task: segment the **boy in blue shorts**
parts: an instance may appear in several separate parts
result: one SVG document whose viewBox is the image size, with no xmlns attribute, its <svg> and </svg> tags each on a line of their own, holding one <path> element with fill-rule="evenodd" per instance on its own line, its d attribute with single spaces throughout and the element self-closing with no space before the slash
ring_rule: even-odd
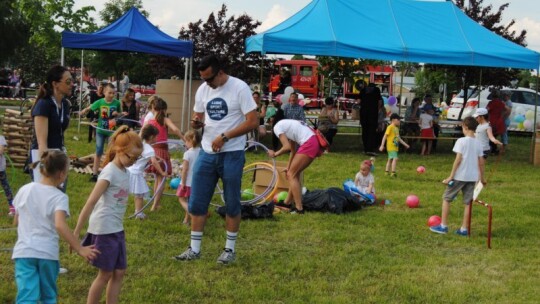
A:
<svg viewBox="0 0 540 304">
<path fill-rule="evenodd" d="M 399 143 L 401 143 L 407 150 L 410 146 L 400 138 L 399 133 L 400 120 L 401 118 L 398 114 L 394 113 L 390 117 L 391 122 L 387 128 L 382 140 L 379 150 L 384 152 L 384 147 L 385 141 L 388 155 L 388 160 L 386 165 L 385 174 L 388 175 L 391 168 L 391 177 L 397 177 L 396 172 L 396 168 L 398 159 Z"/>
<path fill-rule="evenodd" d="M 456 234 L 463 236 L 468 236 L 468 225 L 469 209 L 468 205 L 472 202 L 474 190 L 477 181 L 482 182 L 485 186 L 484 171 L 484 161 L 482 147 L 481 143 L 475 138 L 475 133 L 478 123 L 473 117 L 468 117 L 463 120 L 462 129 L 465 136 L 457 140 L 454 146 L 453 151 L 457 154 L 449 177 L 443 180 L 443 183 L 448 185 L 443 195 L 441 224 L 430 228 L 431 231 L 441 234 L 446 234 L 448 231 L 447 221 L 450 209 L 450 203 L 456 197 L 460 190 L 463 192 L 463 202 L 465 205 L 463 218 L 461 228 L 456 230 Z"/>
<path fill-rule="evenodd" d="M 115 125 L 111 125 L 109 124 L 112 119 L 118 116 L 121 111 L 121 105 L 120 101 L 114 98 L 115 94 L 115 86 L 109 83 L 105 85 L 103 90 L 104 98 L 100 99 L 96 101 L 88 107 L 82 110 L 81 115 L 85 115 L 89 111 L 99 111 L 98 118 L 96 136 L 96 153 L 94 157 L 93 172 L 90 180 L 93 182 L 97 182 L 98 176 L 98 172 L 100 165 L 100 161 L 104 151 L 105 144 L 116 128 Z"/>
</svg>

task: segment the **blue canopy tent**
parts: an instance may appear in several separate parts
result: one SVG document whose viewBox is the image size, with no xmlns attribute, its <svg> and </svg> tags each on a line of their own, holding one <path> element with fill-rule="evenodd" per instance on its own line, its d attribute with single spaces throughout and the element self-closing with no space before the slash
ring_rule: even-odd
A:
<svg viewBox="0 0 540 304">
<path fill-rule="evenodd" d="M 298 54 L 345 57 L 455 65 L 534 69 L 540 70 L 540 53 L 526 48 L 503 38 L 490 31 L 468 17 L 451 1 L 383 0 L 315 0 L 288 19 L 276 26 L 266 31 L 250 37 L 246 41 L 246 52 L 253 52 L 281 54 Z M 535 106 L 534 130 L 536 130 L 536 110 Z"/>
<path fill-rule="evenodd" d="M 68 48 L 94 50 L 127 51 L 179 57 L 192 57 L 193 51 L 193 43 L 190 41 L 178 40 L 164 33 L 146 19 L 137 9 L 133 7 L 127 13 L 110 25 L 96 32 L 88 34 L 84 33 L 76 33 L 68 31 L 62 32 L 62 46 Z"/>
<path fill-rule="evenodd" d="M 468 17 L 451 1 L 441 2 L 406 0 L 314 0 L 300 11 L 280 24 L 266 31 L 248 38 L 246 42 L 246 52 L 335 56 L 439 64 L 536 69 L 540 67 L 540 53 L 533 51 L 509 41 L 495 34 Z"/>
<path fill-rule="evenodd" d="M 160 55 L 189 58 L 193 56 L 193 45 L 192 41 L 178 40 L 164 33 L 151 23 L 139 12 L 137 8 L 133 7 L 120 18 L 113 23 L 102 29 L 93 33 L 76 33 L 68 31 L 62 31 L 62 47 L 77 49 L 138 52 Z M 184 92 L 188 91 L 185 88 L 187 81 L 184 84 Z M 83 66 L 83 58 L 81 64 L 81 70 Z M 80 114 L 79 116 L 79 129 L 80 127 Z"/>
</svg>

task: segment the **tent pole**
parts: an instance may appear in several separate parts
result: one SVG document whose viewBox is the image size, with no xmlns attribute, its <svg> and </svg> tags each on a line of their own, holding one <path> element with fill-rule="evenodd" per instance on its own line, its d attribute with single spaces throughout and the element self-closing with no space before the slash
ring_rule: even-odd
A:
<svg viewBox="0 0 540 304">
<path fill-rule="evenodd" d="M 263 85 L 263 76 L 264 60 L 264 54 L 261 54 L 261 59 L 260 74 L 259 89 L 259 93 L 261 93 Z"/>
<path fill-rule="evenodd" d="M 534 165 L 535 158 L 536 156 L 535 145 L 536 141 L 537 123 L 537 108 L 539 105 L 539 99 L 538 95 L 539 89 L 539 74 L 540 66 L 538 70 L 537 68 L 536 80 L 536 84 L 535 88 L 536 92 L 535 97 L 535 106 L 533 124 L 533 129 L 531 143 L 531 161 Z"/>
<path fill-rule="evenodd" d="M 83 75 L 84 55 L 84 50 L 81 50 L 81 61 L 80 78 L 79 97 L 79 103 L 78 122 L 78 134 L 80 134 L 81 120 L 82 95 L 83 81 Z"/>
<path fill-rule="evenodd" d="M 184 58 L 185 70 L 183 88 L 183 94 L 182 98 L 183 100 L 183 104 L 182 109 L 183 107 L 182 120 L 182 124 L 181 122 L 182 127 L 185 130 L 189 129 L 189 122 L 190 118 L 187 110 L 188 108 L 186 97 L 187 97 L 187 92 L 188 72 L 188 62 L 187 58 Z M 187 115 L 187 124 L 185 120 L 185 119 Z"/>
<path fill-rule="evenodd" d="M 189 80 L 188 99 L 189 110 L 188 112 L 189 114 L 192 110 L 192 90 L 193 72 L 193 57 L 190 57 L 189 60 Z"/>
<path fill-rule="evenodd" d="M 64 58 L 65 60 L 64 53 L 64 47 L 62 47 L 61 50 L 60 65 L 63 66 L 64 66 L 64 60 L 65 62 Z"/>
<path fill-rule="evenodd" d="M 401 109 L 402 105 L 401 101 L 403 92 L 404 71 L 406 69 L 402 68 L 404 67 L 404 62 L 402 62 L 402 66 L 400 80 L 400 84 L 399 97 L 400 97 L 398 109 L 398 115 L 402 116 L 401 115 Z M 393 72 L 392 74 L 392 79 L 393 77 Z M 393 79 L 390 80 L 393 81 Z"/>
</svg>

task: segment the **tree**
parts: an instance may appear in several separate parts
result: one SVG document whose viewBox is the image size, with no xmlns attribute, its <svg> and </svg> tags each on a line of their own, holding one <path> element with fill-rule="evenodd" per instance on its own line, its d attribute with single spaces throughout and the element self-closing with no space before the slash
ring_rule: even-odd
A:
<svg viewBox="0 0 540 304">
<path fill-rule="evenodd" d="M 41 81 L 47 70 L 54 62 L 59 63 L 61 43 L 61 35 L 58 29 L 76 31 L 90 31 L 96 28 L 93 18 L 88 14 L 95 9 L 90 5 L 74 11 L 74 0 L 18 0 L 14 8 L 20 15 L 28 29 L 27 43 L 16 50 L 15 55 L 11 58 L 13 64 L 23 69 L 24 75 L 27 80 L 34 81 Z"/>
<path fill-rule="evenodd" d="M 16 5 L 16 1 L 10 0 L 8 1 L 0 1 L 0 35 L 2 38 L 2 42 L 0 45 L 0 64 L 4 64 L 11 56 L 15 54 L 17 49 L 25 46 L 28 40 L 30 34 L 29 31 L 29 27 Z"/>
<path fill-rule="evenodd" d="M 525 40 L 527 31 L 523 30 L 518 34 L 510 28 L 516 23 L 513 19 L 505 26 L 500 24 L 502 20 L 503 11 L 510 5 L 507 3 L 503 4 L 495 11 L 492 5 L 483 6 L 483 0 L 469 0 L 469 6 L 465 7 L 465 0 L 456 0 L 455 3 L 460 9 L 472 19 L 476 21 L 481 25 L 490 30 L 496 34 L 522 46 L 526 46 Z M 502 86 L 508 85 L 510 80 L 518 76 L 519 71 L 513 69 L 495 68 L 460 66 L 439 66 L 435 69 L 446 69 L 449 76 L 453 78 L 455 84 L 463 84 L 462 77 L 465 79 L 464 83 L 468 84 L 476 84 Z M 431 70 L 434 66 L 425 66 Z"/>
<path fill-rule="evenodd" d="M 244 14 L 237 17 L 233 16 L 228 18 L 226 16 L 227 8 L 224 3 L 221 8 L 217 13 L 217 16 L 212 12 L 205 23 L 200 19 L 198 21 L 189 23 L 186 27 L 181 28 L 179 34 L 179 39 L 193 40 L 194 46 L 194 60 L 197 61 L 206 55 L 211 54 L 216 54 L 222 56 L 228 64 L 228 71 L 230 74 L 240 78 L 248 82 L 259 82 L 259 74 L 260 68 L 268 68 L 269 60 L 263 60 L 260 54 L 252 53 L 246 54 L 244 44 L 246 38 L 256 34 L 255 30 L 261 23 Z M 194 69 L 194 75 L 198 75 L 196 69 Z"/>
<path fill-rule="evenodd" d="M 142 0 L 111 0 L 105 3 L 104 9 L 99 12 L 100 17 L 103 22 L 107 25 L 111 24 L 119 18 L 133 7 L 137 8 L 141 13 L 144 16 L 148 18 L 149 14 L 147 11 L 142 8 Z"/>
<path fill-rule="evenodd" d="M 101 78 L 106 78 L 113 75 L 118 81 L 123 71 L 128 72 L 131 83 L 148 84 L 154 83 L 154 76 L 148 73 L 148 64 L 150 55 L 142 53 L 123 52 L 111 51 L 95 51 L 88 60 L 91 72 L 97 75 Z M 105 3 L 104 9 L 99 12 L 100 17 L 104 24 L 104 27 L 109 25 L 118 19 L 133 7 L 136 7 L 145 17 L 149 17 L 149 13 L 143 9 L 141 0 L 111 0 Z"/>
<path fill-rule="evenodd" d="M 48 51 L 48 58 L 59 58 L 60 42 L 61 36 L 57 29 L 81 32 L 90 31 L 97 29 L 93 18 L 89 16 L 89 12 L 96 10 L 90 5 L 74 11 L 74 0 L 47 0 L 43 1 L 37 0 L 20 0 L 18 3 L 19 8 L 30 27 L 30 44 L 34 46 L 46 47 Z"/>
</svg>

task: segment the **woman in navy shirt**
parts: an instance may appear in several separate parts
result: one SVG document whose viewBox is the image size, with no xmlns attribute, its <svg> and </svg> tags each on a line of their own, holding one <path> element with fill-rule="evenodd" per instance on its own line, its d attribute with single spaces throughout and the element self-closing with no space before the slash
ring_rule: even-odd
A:
<svg viewBox="0 0 540 304">
<path fill-rule="evenodd" d="M 73 83 L 72 75 L 64 66 L 54 66 L 48 72 L 46 76 L 46 82 L 41 85 L 34 105 L 31 112 L 34 123 L 34 135 L 31 147 L 33 149 L 37 149 L 40 155 L 45 151 L 49 149 L 58 149 L 66 152 L 64 144 L 64 132 L 68 127 L 70 119 L 70 106 L 69 102 L 65 97 L 71 94 Z M 63 189 L 65 193 L 65 182 Z M 33 162 L 38 160 L 31 160 Z"/>
</svg>

